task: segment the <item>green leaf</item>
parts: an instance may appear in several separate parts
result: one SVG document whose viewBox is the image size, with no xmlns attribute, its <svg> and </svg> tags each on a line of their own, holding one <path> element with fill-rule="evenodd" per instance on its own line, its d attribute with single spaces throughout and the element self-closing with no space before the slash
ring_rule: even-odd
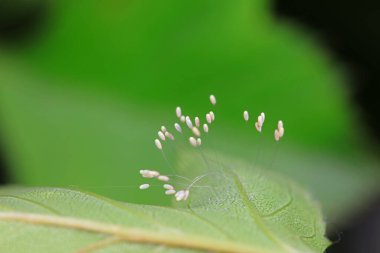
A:
<svg viewBox="0 0 380 253">
<path fill-rule="evenodd" d="M 9 172 L 15 183 L 35 186 L 50 185 L 65 187 L 74 185 L 114 199 L 136 203 L 164 204 L 168 202 L 160 199 L 156 193 L 150 194 L 133 189 L 129 189 L 130 194 L 125 194 L 126 186 L 138 182 L 141 178 L 134 172 L 141 167 L 155 167 L 163 170 L 167 167 L 153 143 L 156 133 L 153 128 L 165 123 L 169 128 L 173 123 L 169 123 L 174 117 L 174 102 L 172 108 L 157 106 L 153 107 L 121 101 L 110 97 L 102 98 L 93 93 L 89 94 L 64 88 L 49 87 L 44 78 L 40 79 L 26 70 L 24 76 L 9 65 L 1 65 L 2 74 L 0 78 L 4 85 L 0 86 L 1 135 L 8 149 L 6 154 L 12 166 Z M 275 147 L 272 135 L 258 140 L 250 128 L 241 123 L 239 127 L 231 127 L 228 122 L 235 121 L 242 123 L 241 115 L 236 112 L 234 118 L 224 115 L 226 108 L 222 106 L 227 96 L 218 96 L 220 109 L 217 115 L 218 121 L 204 146 L 261 165 L 271 170 L 279 171 L 302 185 L 321 202 L 325 215 L 336 222 L 344 220 L 350 214 L 363 207 L 370 198 L 378 192 L 378 163 L 369 163 L 370 159 L 354 159 L 354 157 L 344 157 L 288 144 L 293 139 L 302 138 L 289 126 L 286 136 L 275 157 Z M 268 114 L 268 126 L 274 126 L 276 118 Z M 272 146 L 264 146 L 264 139 L 270 140 Z M 235 134 L 227 134 L 232 128 Z M 264 133 L 273 134 L 265 128 Z M 253 154 L 259 150 L 260 156 Z"/>
<path fill-rule="evenodd" d="M 154 0 L 132 1 L 84 1 L 61 0 L 51 2 L 51 18 L 45 24 L 44 34 L 33 44 L 20 54 L 27 67 L 53 79 L 48 81 L 49 86 L 68 87 L 90 92 L 96 90 L 99 96 L 113 95 L 122 101 L 154 106 L 158 105 L 172 108 L 180 103 L 189 112 L 204 110 L 204 103 L 196 101 L 212 92 L 220 98 L 224 97 L 223 106 L 225 115 L 230 119 L 243 109 L 262 110 L 276 118 L 282 118 L 299 138 L 288 139 L 305 146 L 319 147 L 341 153 L 350 152 L 353 145 L 349 143 L 356 134 L 355 120 L 351 118 L 351 109 L 346 101 L 342 75 L 338 69 L 331 65 L 329 57 L 306 32 L 293 25 L 274 20 L 270 0 L 246 0 L 224 1 L 208 0 L 187 2 L 168 0 L 158 2 Z M 228 120 L 228 124 L 236 127 L 236 121 Z M 19 81 L 14 76 L 11 85 Z M 0 82 L 4 74 L 0 68 Z M 1 53 L 0 60 L 5 57 Z"/>
<path fill-rule="evenodd" d="M 176 106 L 180 105 L 190 114 L 203 112 L 208 104 L 206 98 L 212 91 L 218 99 L 218 124 L 224 131 L 214 132 L 216 138 L 223 139 L 228 146 L 215 141 L 217 149 L 247 159 L 252 158 L 252 153 L 258 141 L 252 137 L 252 128 L 241 128 L 241 112 L 246 109 L 255 114 L 266 111 L 268 127 L 274 126 L 277 119 L 283 119 L 287 129 L 285 142 L 278 154 L 279 158 L 267 169 L 280 171 L 302 184 L 320 200 L 327 215 L 336 222 L 365 205 L 365 201 L 379 192 L 377 163 L 369 164 L 366 156 L 356 160 L 354 153 L 367 151 L 353 138 L 366 131 L 358 131 L 358 121 L 353 116 L 355 111 L 346 101 L 344 82 L 340 71 L 307 31 L 288 23 L 273 21 L 270 0 L 206 1 L 115 1 L 61 0 L 52 2 L 46 29 L 35 43 L 13 55 L 23 61 L 20 68 L 6 50 L 0 50 L 0 132 L 12 182 L 29 185 L 79 186 L 106 196 L 130 202 L 164 204 L 157 196 L 138 192 L 126 195 L 123 189 L 109 187 L 127 185 L 138 180 L 133 170 L 140 166 L 156 166 L 164 169 L 161 157 L 151 144 L 156 132 L 151 129 L 168 122 Z M 270 147 L 256 163 L 270 164 L 274 153 Z M 272 139 L 273 132 L 264 129 L 265 138 Z M 227 130 L 235 133 L 227 136 Z"/>
<path fill-rule="evenodd" d="M 0 252 L 90 252 L 100 250 L 95 252 L 153 252 L 153 250 L 168 252 L 216 252 L 250 252 L 254 253 L 311 252 L 323 252 L 329 244 L 328 240 L 324 237 L 325 229 L 318 206 L 305 193 L 292 183 L 275 175 L 271 175 L 259 170 L 248 169 L 243 163 L 230 163 L 236 166 L 221 165 L 219 160 L 199 183 L 197 187 L 191 188 L 188 202 L 182 207 L 173 208 L 122 203 L 91 194 L 71 189 L 51 188 L 26 188 L 8 187 L 0 190 Z M 207 163 L 214 163 L 209 158 Z"/>
</svg>

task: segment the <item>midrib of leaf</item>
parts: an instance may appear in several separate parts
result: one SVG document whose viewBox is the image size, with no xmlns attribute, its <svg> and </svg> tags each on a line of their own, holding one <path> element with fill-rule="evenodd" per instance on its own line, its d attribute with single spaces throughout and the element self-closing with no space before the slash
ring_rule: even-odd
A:
<svg viewBox="0 0 380 253">
<path fill-rule="evenodd" d="M 275 253 L 263 249 L 255 248 L 254 247 L 224 240 L 220 240 L 187 234 L 161 233 L 139 228 L 127 228 L 117 225 L 110 224 L 75 218 L 36 214 L 16 212 L 0 212 L 0 221 L 7 221 L 20 222 L 38 225 L 42 225 L 65 228 L 103 234 L 119 238 L 123 241 L 144 244 L 162 245 L 174 248 L 185 248 L 190 249 L 224 253 Z"/>
<path fill-rule="evenodd" d="M 267 225 L 266 223 L 257 209 L 251 202 L 237 174 L 231 170 L 224 168 L 225 172 L 231 174 L 233 179 L 233 181 L 243 202 L 247 207 L 250 215 L 258 226 L 269 239 L 276 244 L 282 249 L 288 252 L 296 252 L 290 248 L 290 247 L 277 237 Z"/>
<path fill-rule="evenodd" d="M 174 227 L 169 226 L 147 215 L 132 210 L 125 205 L 120 202 L 109 199 L 97 194 L 89 192 L 84 193 L 88 195 L 98 199 L 114 207 L 115 208 L 120 209 L 145 221 L 149 221 L 149 223 L 159 226 L 157 227 L 174 229 Z M 213 228 L 218 231 L 226 237 L 226 238 L 231 239 L 231 235 L 230 237 L 223 229 L 207 220 L 199 216 L 189 207 L 190 212 L 185 212 L 172 208 L 164 206 L 159 207 L 162 209 L 168 209 L 168 210 L 181 213 L 183 215 L 189 215 L 192 217 L 197 219 L 203 223 L 204 225 L 209 226 Z M 82 194 L 83 192 L 78 190 L 74 190 L 70 189 L 70 191 L 77 192 Z M 38 205 L 38 202 L 34 202 L 37 203 Z M 29 199 L 24 199 L 27 200 Z"/>
<path fill-rule="evenodd" d="M 160 227 L 167 227 L 167 226 L 148 216 L 134 211 L 130 209 L 125 205 L 119 204 L 119 202 L 111 200 L 99 195 L 92 193 L 86 192 L 87 195 L 101 200 L 102 201 L 110 205 L 115 208 L 120 209 L 132 215 L 137 216 L 135 217 L 145 221 L 149 221 L 152 224 L 154 224 Z M 0 199 L 2 197 L 10 197 L 36 205 L 41 207 L 57 215 L 61 215 L 61 213 L 49 206 L 25 197 L 16 196 L 12 195 L 0 195 Z M 72 191 L 73 192 L 82 194 L 85 193 L 80 191 L 71 189 L 66 191 Z"/>
<path fill-rule="evenodd" d="M 153 219 L 149 216 L 134 211 L 119 202 L 108 199 L 94 193 L 85 192 L 86 194 L 92 197 L 97 198 L 114 207 L 115 208 L 120 209 L 133 215 L 142 220 L 147 221 L 153 225 L 154 224 L 162 228 L 173 228 L 167 225 L 160 222 L 155 219 Z M 162 206 L 161 208 L 166 209 L 170 209 L 171 211 L 175 211 L 180 213 L 183 215 L 189 215 L 194 218 L 202 222 L 203 224 L 211 227 L 218 231 L 228 239 L 233 240 L 232 237 L 221 228 L 215 224 L 199 216 L 189 207 L 189 212 L 182 212 L 176 209 L 171 208 Z M 23 197 L 11 195 L 0 195 L 0 197 L 9 197 L 13 198 L 33 204 L 41 207 L 56 215 L 61 215 L 61 213 L 49 206 L 33 200 Z M 69 189 L 69 191 L 77 192 L 82 194 L 83 192 L 76 190 Z"/>
</svg>

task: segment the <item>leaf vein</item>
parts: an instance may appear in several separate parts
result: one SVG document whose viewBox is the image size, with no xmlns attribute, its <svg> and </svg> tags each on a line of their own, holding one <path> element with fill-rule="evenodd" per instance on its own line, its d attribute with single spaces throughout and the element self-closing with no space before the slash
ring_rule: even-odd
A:
<svg viewBox="0 0 380 253">
<path fill-rule="evenodd" d="M 184 248 L 223 253 L 275 253 L 266 250 L 257 248 L 239 243 L 202 237 L 194 235 L 181 235 L 170 233 L 159 233 L 138 228 L 127 228 L 116 225 L 81 219 L 48 215 L 33 214 L 14 212 L 0 212 L 0 220 L 5 221 L 21 222 L 31 224 L 58 227 L 72 229 L 115 236 L 126 242 L 131 242 L 143 244 L 162 245 L 174 248 Z"/>
</svg>

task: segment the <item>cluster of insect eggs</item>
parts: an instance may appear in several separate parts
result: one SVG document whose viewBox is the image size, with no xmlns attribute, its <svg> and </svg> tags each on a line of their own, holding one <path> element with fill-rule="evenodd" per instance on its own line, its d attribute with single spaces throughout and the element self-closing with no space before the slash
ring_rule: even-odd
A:
<svg viewBox="0 0 380 253">
<path fill-rule="evenodd" d="M 195 116 L 194 120 L 194 124 L 190 117 L 183 115 L 181 107 L 176 107 L 176 115 L 180 122 L 180 123 L 174 123 L 174 127 L 177 132 L 181 134 L 183 133 L 183 129 L 180 124 L 181 123 L 189 129 L 193 135 L 189 137 L 189 142 L 191 146 L 195 147 L 199 147 L 202 143 L 200 130 L 201 126 L 200 118 Z M 190 187 L 184 190 L 176 191 L 174 186 L 166 183 L 163 186 L 166 195 L 174 195 L 177 201 L 185 200 L 189 197 L 189 193 Z M 168 139 L 174 141 L 174 135 L 168 131 L 166 127 L 163 125 L 158 133 L 158 138 L 155 139 L 155 145 L 159 150 L 163 151 L 163 147 L 162 143 Z M 171 179 L 168 176 L 162 175 L 157 171 L 149 170 L 140 170 L 140 174 L 145 178 L 156 178 L 160 181 L 167 182 Z M 204 133 L 209 133 L 209 127 L 215 119 L 215 115 L 213 111 L 211 111 L 205 115 L 206 122 L 202 126 Z M 277 129 L 275 129 L 274 133 L 274 137 L 277 142 L 284 136 L 284 131 L 283 122 L 280 120 L 277 125 Z M 263 111 L 257 118 L 257 120 L 254 125 L 257 131 L 260 133 L 262 132 L 262 128 L 265 120 L 265 114 Z M 247 123 L 249 120 L 249 112 L 244 110 L 243 114 L 243 118 Z M 216 104 L 216 99 L 214 95 L 210 95 L 210 101 L 213 106 L 217 105 Z M 146 183 L 139 186 L 141 190 L 149 189 L 150 185 Z"/>
</svg>

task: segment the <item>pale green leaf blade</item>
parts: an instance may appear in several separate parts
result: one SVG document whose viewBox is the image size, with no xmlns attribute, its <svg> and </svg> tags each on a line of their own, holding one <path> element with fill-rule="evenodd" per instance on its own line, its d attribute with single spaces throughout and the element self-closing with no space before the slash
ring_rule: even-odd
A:
<svg viewBox="0 0 380 253">
<path fill-rule="evenodd" d="M 329 243 L 325 236 L 325 225 L 321 215 L 319 206 L 312 200 L 310 196 L 291 181 L 250 164 L 220 154 L 201 151 L 201 155 L 197 158 L 196 153 L 184 153 L 180 159 L 179 168 L 182 173 L 191 177 L 201 174 L 203 170 L 207 168 L 206 176 L 200 181 L 199 186 L 192 191 L 194 196 L 189 207 L 195 214 L 216 225 L 222 220 L 229 230 L 234 231 L 239 235 L 239 239 L 249 243 L 255 240 L 255 244 L 264 247 L 275 244 L 286 252 L 323 252 Z"/>
<path fill-rule="evenodd" d="M 323 252 L 330 242 L 324 237 L 324 226 L 319 209 L 302 190 L 282 178 L 239 166 L 237 167 L 219 166 L 219 171 L 215 176 L 205 177 L 210 191 L 203 187 L 194 187 L 191 191 L 191 196 L 185 206 L 174 208 L 129 204 L 115 201 L 99 196 L 75 190 L 55 188 L 16 188 L 11 187 L 0 189 L 0 252 L 94 252 L 153 252 L 234 252 L 270 253 L 295 252 Z"/>
</svg>

